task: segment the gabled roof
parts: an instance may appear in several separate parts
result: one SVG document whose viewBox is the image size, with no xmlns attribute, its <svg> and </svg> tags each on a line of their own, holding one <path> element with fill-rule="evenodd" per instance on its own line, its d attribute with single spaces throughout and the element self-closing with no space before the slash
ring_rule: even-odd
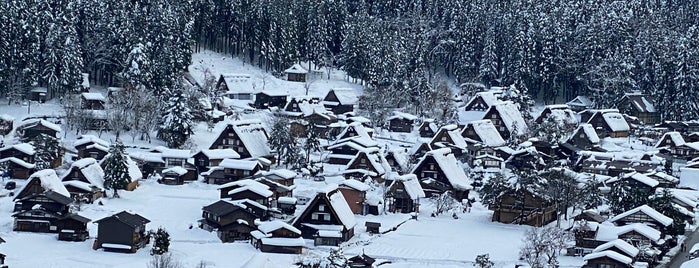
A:
<svg viewBox="0 0 699 268">
<path fill-rule="evenodd" d="M 585 96 L 577 96 L 572 100 L 566 103 L 566 105 L 570 106 L 585 107 L 590 107 L 593 103 L 590 98 L 589 98 Z"/>
<path fill-rule="evenodd" d="M 20 201 L 28 200 L 33 198 L 37 196 L 43 196 L 51 200 L 63 205 L 68 205 L 72 203 L 73 199 L 69 197 L 70 195 L 66 196 L 62 194 L 49 190 L 48 191 L 41 193 L 33 194 L 20 199 Z"/>
<path fill-rule="evenodd" d="M 630 127 L 624 118 L 622 114 L 614 112 L 610 112 L 606 113 L 603 113 L 602 116 L 607 125 L 608 125 L 613 132 L 624 131 L 629 131 Z"/>
<path fill-rule="evenodd" d="M 436 139 L 442 134 L 447 135 L 451 139 L 452 143 L 451 145 L 461 149 L 465 149 L 468 145 L 464 139 L 461 135 L 460 130 L 457 125 L 450 124 L 452 125 L 446 125 L 440 128 L 438 132 L 435 135 L 430 142 L 434 147 L 434 145 L 442 143 L 442 141 Z"/>
<path fill-rule="evenodd" d="M 34 147 L 32 144 L 28 143 L 21 143 L 19 144 L 15 144 L 13 145 L 0 148 L 0 152 L 5 151 L 10 149 L 14 149 L 25 154 L 30 155 L 34 155 L 35 153 Z"/>
<path fill-rule="evenodd" d="M 203 211 L 206 211 L 215 215 L 220 216 L 224 216 L 238 210 L 239 210 L 244 208 L 238 204 L 223 200 L 219 200 L 215 202 L 202 208 Z"/>
<path fill-rule="evenodd" d="M 389 188 L 392 189 L 394 184 L 401 182 L 404 186 L 406 193 L 413 200 L 426 197 L 423 189 L 420 183 L 415 174 L 408 174 L 397 177 Z"/>
<path fill-rule="evenodd" d="M 642 212 L 643 214 L 647 215 L 666 227 L 673 223 L 672 219 L 660 213 L 654 209 L 647 205 L 640 206 L 620 214 L 610 219 L 610 222 L 616 222 L 622 219 L 638 212 Z"/>
<path fill-rule="evenodd" d="M 680 146 L 685 144 L 686 143 L 684 139 L 680 133 L 675 131 L 671 131 L 673 132 L 668 132 L 666 133 L 660 138 L 655 146 L 656 148 L 660 147 L 662 142 L 666 139 L 670 139 L 670 140 L 674 146 Z"/>
<path fill-rule="evenodd" d="M 268 144 L 268 135 L 260 120 L 239 120 L 228 124 L 240 139 L 245 147 L 252 157 L 258 157 L 270 155 L 271 150 Z"/>
<path fill-rule="evenodd" d="M 26 184 L 17 193 L 22 193 L 28 185 L 32 184 L 32 181 L 39 180 L 41 185 L 45 192 L 52 191 L 59 194 L 63 195 L 65 197 L 70 197 L 70 194 L 56 174 L 56 172 L 52 169 L 45 169 L 34 173 L 29 177 Z"/>
<path fill-rule="evenodd" d="M 293 225 L 296 226 L 303 223 L 301 222 L 311 211 L 315 207 L 311 205 L 326 199 L 327 203 L 332 214 L 336 215 L 337 219 L 345 229 L 352 229 L 356 224 L 356 219 L 343 194 L 337 189 L 337 185 L 329 185 L 329 186 L 319 191 L 316 196 L 298 217 L 294 219 Z"/>
<path fill-rule="evenodd" d="M 292 66 L 284 71 L 286 73 L 303 74 L 307 74 L 308 72 L 309 71 L 298 63 L 297 63 Z"/>
<path fill-rule="evenodd" d="M 633 231 L 638 233 L 652 241 L 657 242 L 661 236 L 661 232 L 645 224 L 641 223 L 634 223 L 622 226 L 615 226 L 608 222 L 599 225 L 597 231 L 595 239 L 599 241 L 609 241 L 616 240 L 619 236 Z"/>
<path fill-rule="evenodd" d="M 209 159 L 236 159 L 240 158 L 240 156 L 235 150 L 231 149 L 206 149 L 199 151 Z"/>
<path fill-rule="evenodd" d="M 339 101 L 341 105 L 353 105 L 357 104 L 358 100 L 357 92 L 355 89 L 349 88 L 332 88 L 328 93 L 333 92 Z M 325 98 L 327 98 L 327 93 L 326 96 L 324 97 L 324 101 L 326 101 Z"/>
<path fill-rule="evenodd" d="M 418 117 L 414 115 L 411 114 L 398 111 L 392 111 L 393 115 L 387 118 L 387 120 L 400 119 L 409 120 L 413 121 L 418 119 Z"/>
<path fill-rule="evenodd" d="M 633 257 L 637 256 L 639 252 L 639 249 L 621 239 L 616 239 L 603 244 L 597 247 L 592 251 L 593 253 L 597 252 L 601 252 L 615 247 L 620 250 L 627 254 L 628 256 Z"/>
<path fill-rule="evenodd" d="M 98 144 L 104 147 L 109 147 L 110 143 L 101 139 L 96 136 L 92 135 L 82 135 L 74 142 L 74 147 L 78 147 L 85 144 L 90 143 Z"/>
<path fill-rule="evenodd" d="M 481 142 L 487 146 L 494 147 L 504 146 L 506 142 L 504 140 L 500 135 L 496 128 L 493 124 L 491 120 L 487 119 L 481 120 L 473 121 L 469 123 L 464 127 L 464 131 L 469 128 L 469 126 L 473 127 L 475 134 L 479 137 Z"/>
<path fill-rule="evenodd" d="M 579 135 L 577 134 L 581 132 L 585 134 L 585 138 L 592 143 L 595 144 L 599 143 L 601 141 L 594 128 L 591 124 L 585 123 L 580 123 L 578 127 L 574 133 L 574 135 Z"/>
<path fill-rule="evenodd" d="M 275 221 L 270 221 L 261 223 L 258 227 L 259 228 L 257 229 L 266 234 L 268 234 L 280 229 L 285 229 L 290 231 L 299 235 L 301 235 L 301 231 L 298 229 L 287 223 L 280 220 L 273 220 Z"/>
<path fill-rule="evenodd" d="M 638 112 L 647 113 L 653 113 L 657 112 L 653 104 L 647 99 L 645 95 L 637 92 L 633 93 L 627 93 L 622 97 L 622 101 L 625 99 L 627 99 L 633 108 L 637 110 Z"/>
<path fill-rule="evenodd" d="M 105 174 L 102 168 L 97 162 L 94 158 L 83 158 L 72 163 L 69 171 L 65 173 L 61 179 L 61 181 L 73 180 L 69 176 L 74 169 L 82 173 L 86 180 L 92 185 L 99 188 L 104 188 L 104 176 Z"/>
<path fill-rule="evenodd" d="M 228 159 L 224 159 L 219 163 L 219 167 L 230 169 L 249 170 L 253 170 L 261 165 L 259 162 L 255 160 L 248 160 Z"/>
<path fill-rule="evenodd" d="M 30 128 L 35 126 L 40 125 L 53 130 L 57 132 L 61 132 L 61 127 L 55 124 L 43 119 L 27 119 L 23 121 L 22 121 L 18 127 L 18 129 L 23 129 Z"/>
<path fill-rule="evenodd" d="M 351 169 L 355 162 L 362 158 L 362 156 L 365 156 L 369 163 L 374 170 L 374 171 L 378 173 L 377 175 L 382 175 L 387 173 L 391 171 L 391 169 L 383 155 L 377 150 L 373 150 L 371 151 L 361 151 L 357 153 L 354 158 L 351 159 L 346 166 L 347 169 Z"/>
<path fill-rule="evenodd" d="M 627 265 L 630 265 L 633 261 L 632 259 L 628 257 L 614 251 L 608 250 L 588 254 L 583 257 L 583 258 L 586 262 L 590 260 L 605 257 L 610 258 Z"/>
<path fill-rule="evenodd" d="M 226 84 L 228 88 L 228 92 L 233 93 L 255 93 L 256 91 L 254 83 L 252 83 L 250 74 L 239 74 L 229 73 L 227 74 L 221 74 L 220 79 L 222 78 Z"/>
<path fill-rule="evenodd" d="M 494 92 L 486 91 L 488 92 L 478 92 L 473 96 L 465 106 L 467 107 L 471 106 L 473 102 L 475 102 L 478 98 L 482 99 L 485 104 L 489 107 L 501 101 L 494 95 Z"/>
<path fill-rule="evenodd" d="M 370 190 L 370 186 L 360 181 L 353 179 L 347 179 L 340 182 L 340 186 L 345 186 L 349 188 L 355 189 L 355 190 L 364 192 Z"/>
<path fill-rule="evenodd" d="M 659 185 L 659 182 L 656 180 L 651 178 L 646 175 L 636 172 L 630 172 L 632 173 L 623 174 L 618 177 L 613 178 L 607 181 L 607 183 L 614 183 L 623 180 L 628 179 L 632 179 L 646 185 L 650 187 L 655 187 Z"/>
<path fill-rule="evenodd" d="M 421 166 L 424 161 L 429 158 L 433 158 L 448 180 L 453 188 L 460 190 L 468 190 L 472 189 L 471 183 L 469 182 L 468 177 L 458 163 L 454 155 L 449 148 L 444 148 L 435 150 L 428 151 L 415 167 L 411 173 L 415 174 L 417 172 L 417 168 Z"/>
<path fill-rule="evenodd" d="M 35 168 L 35 164 L 32 164 L 25 161 L 21 159 L 14 157 L 6 157 L 8 158 L 4 158 L 0 159 L 0 163 L 11 162 L 12 162 L 27 169 L 33 169 Z"/>
<path fill-rule="evenodd" d="M 518 132 L 512 134 L 518 135 L 527 133 L 528 129 L 527 125 L 520 111 L 518 110 L 517 105 L 510 101 L 506 101 L 504 102 L 498 103 L 491 106 L 486 114 L 490 113 L 490 111 L 494 109 L 500 116 L 504 124 L 510 132 L 516 127 Z"/>
<path fill-rule="evenodd" d="M 151 221 L 137 214 L 133 214 L 126 211 L 123 211 L 118 213 L 111 216 L 106 217 L 96 221 L 94 222 L 98 224 L 102 222 L 110 219 L 114 219 L 119 221 L 129 226 L 134 228 L 139 226 L 144 225 L 150 222 Z"/>
</svg>

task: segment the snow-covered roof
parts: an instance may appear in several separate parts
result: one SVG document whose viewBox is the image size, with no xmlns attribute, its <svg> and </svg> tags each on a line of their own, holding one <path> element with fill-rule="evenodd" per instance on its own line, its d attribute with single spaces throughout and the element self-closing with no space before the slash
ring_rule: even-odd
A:
<svg viewBox="0 0 699 268">
<path fill-rule="evenodd" d="M 280 220 L 273 220 L 275 221 L 270 221 L 261 223 L 258 227 L 259 228 L 257 229 L 266 234 L 268 234 L 280 229 L 285 229 L 290 231 L 299 235 L 301 235 L 301 231 L 295 227 L 287 223 Z"/>
<path fill-rule="evenodd" d="M 661 143 L 666 139 L 669 138 L 672 143 L 673 146 L 680 146 L 685 144 L 686 143 L 684 139 L 680 133 L 675 131 L 671 132 L 668 132 L 664 134 L 663 135 L 658 141 L 658 142 L 655 146 L 656 148 L 660 147 Z"/>
<path fill-rule="evenodd" d="M 266 185 L 257 181 L 250 179 L 244 179 L 240 180 L 226 183 L 221 185 L 217 187 L 217 189 L 221 189 L 233 187 L 235 186 L 240 187 L 250 186 L 255 187 L 266 189 L 270 188 Z"/>
<path fill-rule="evenodd" d="M 385 174 L 391 171 L 391 169 L 384 157 L 379 151 L 378 149 L 374 148 L 368 148 L 370 149 L 360 151 L 354 158 L 350 160 L 346 166 L 347 169 L 351 169 L 351 166 L 355 164 L 355 162 L 362 158 L 362 156 L 366 156 L 368 163 L 374 170 L 379 175 Z"/>
<path fill-rule="evenodd" d="M 336 96 L 340 103 L 340 104 L 345 105 L 352 105 L 357 104 L 358 100 L 358 98 L 356 90 L 351 88 L 333 88 L 327 93 L 333 92 Z"/>
<path fill-rule="evenodd" d="M 397 177 L 393 183 L 394 185 L 398 181 L 402 182 L 404 186 L 406 192 L 411 199 L 414 200 L 425 197 L 426 196 L 422 187 L 420 183 L 415 174 L 406 174 L 401 176 Z"/>
<path fill-rule="evenodd" d="M 430 144 L 435 145 L 441 143 L 442 141 L 437 139 L 441 136 L 440 133 L 443 133 L 449 137 L 452 141 L 452 145 L 459 148 L 464 149 L 468 147 L 468 145 L 465 140 L 461 135 L 460 130 L 457 125 L 451 124 L 450 125 L 446 125 L 440 128 L 438 132 L 435 135 L 430 142 Z"/>
<path fill-rule="evenodd" d="M 699 258 L 694 258 L 696 259 L 693 259 L 686 261 L 681 264 L 680 268 L 694 268 L 699 267 Z"/>
<path fill-rule="evenodd" d="M 593 253 L 598 252 L 600 252 L 611 249 L 611 248 L 615 247 L 632 257 L 634 257 L 638 255 L 639 251 L 639 249 L 621 239 L 616 239 L 603 244 L 597 247 L 592 251 Z"/>
<path fill-rule="evenodd" d="M 188 172 L 185 168 L 178 166 L 174 166 L 176 167 L 172 167 L 162 170 L 161 173 L 163 174 L 170 173 L 174 173 L 178 175 L 178 176 L 182 176 L 186 174 Z"/>
<path fill-rule="evenodd" d="M 660 213 L 654 209 L 647 205 L 643 205 L 630 210 L 629 210 L 614 217 L 609 222 L 615 222 L 627 217 L 638 212 L 642 212 L 642 213 L 647 215 L 655 220 L 664 226 L 668 226 L 674 223 L 672 219 Z"/>
<path fill-rule="evenodd" d="M 360 191 L 368 191 L 371 187 L 368 185 L 364 183 L 354 179 L 347 179 L 340 182 L 340 185 L 346 186 L 353 189 Z"/>
<path fill-rule="evenodd" d="M 654 187 L 658 186 L 659 182 L 657 180 L 653 179 L 646 175 L 637 172 L 633 172 L 631 173 L 623 174 L 618 177 L 613 178 L 607 181 L 607 183 L 612 183 L 625 179 L 632 179 L 644 184 L 650 187 Z"/>
<path fill-rule="evenodd" d="M 173 149 L 162 146 L 159 146 L 154 148 L 150 151 L 159 152 L 161 154 L 163 158 L 177 158 L 188 159 L 192 153 L 188 150 L 178 149 Z"/>
<path fill-rule="evenodd" d="M 673 176 L 661 171 L 655 171 L 647 173 L 643 174 L 651 178 L 656 177 L 666 181 L 673 183 L 675 183 L 679 182 L 679 178 Z"/>
<path fill-rule="evenodd" d="M 621 235 L 625 234 L 629 232 L 634 231 L 653 241 L 658 241 L 661 236 L 661 232 L 645 224 L 641 223 L 634 223 L 622 226 L 615 226 L 609 222 L 597 225 L 598 227 L 595 239 L 599 241 L 610 241 L 615 240 Z"/>
<path fill-rule="evenodd" d="M 100 93 L 82 93 L 81 95 L 84 99 L 89 100 L 100 101 L 105 102 L 106 100 L 105 96 L 104 96 Z"/>
<path fill-rule="evenodd" d="M 645 95 L 637 92 L 633 92 L 635 93 L 626 93 L 623 98 L 627 98 L 632 105 L 638 112 L 647 113 L 652 113 L 656 112 L 656 110 L 653 104 L 647 99 Z"/>
<path fill-rule="evenodd" d="M 624 118 L 623 115 L 617 112 L 608 112 L 602 114 L 603 118 L 607 124 L 613 132 L 625 131 L 629 131 L 630 127 Z"/>
<path fill-rule="evenodd" d="M 298 63 L 297 63 L 292 66 L 284 71 L 286 73 L 303 74 L 307 74 L 308 72 L 309 71 Z"/>
<path fill-rule="evenodd" d="M 557 122 L 569 124 L 577 124 L 578 122 L 577 115 L 565 105 L 549 105 L 544 109 L 549 109 L 550 113 L 548 115 L 549 118 L 551 118 Z M 545 119 L 544 117 L 540 119 Z M 543 116 L 543 111 L 542 114 Z"/>
<path fill-rule="evenodd" d="M 492 147 L 497 147 L 505 145 L 506 142 L 504 140 L 500 135 L 496 128 L 493 124 L 491 120 L 486 119 L 484 120 L 479 120 L 470 122 L 464 129 L 469 128 L 467 127 L 472 126 L 474 130 L 476 135 L 480 138 L 481 142 L 486 145 Z"/>
<path fill-rule="evenodd" d="M 62 195 L 66 197 L 70 197 L 70 194 L 65 187 L 53 169 L 47 169 L 38 171 L 29 176 L 28 182 L 25 185 L 19 192 L 22 192 L 27 185 L 30 185 L 33 180 L 39 180 L 42 188 L 46 191 L 52 191 Z"/>
<path fill-rule="evenodd" d="M 354 215 L 345 198 L 340 191 L 335 191 L 328 196 L 330 204 L 333 208 L 338 216 L 339 220 L 344 226 L 347 230 L 353 228 L 356 224 L 355 216 Z"/>
<path fill-rule="evenodd" d="M 594 259 L 601 258 L 605 257 L 613 259 L 617 261 L 625 264 L 630 265 L 633 261 L 632 259 L 617 252 L 609 250 L 603 250 L 605 251 L 591 253 L 584 256 L 583 258 L 586 262 L 587 261 Z"/>
<path fill-rule="evenodd" d="M 71 163 L 71 169 L 78 169 L 88 181 L 92 185 L 100 188 L 104 188 L 104 172 L 101 166 L 97 162 L 94 158 L 84 158 Z M 69 172 L 66 172 L 61 180 L 69 180 Z"/>
<path fill-rule="evenodd" d="M 61 127 L 55 124 L 43 119 L 28 119 L 23 121 L 22 121 L 19 127 L 17 128 L 25 128 L 32 127 L 36 125 L 41 125 L 45 127 L 53 130 L 57 132 L 62 132 Z"/>
<path fill-rule="evenodd" d="M 280 177 L 284 179 L 292 179 L 296 177 L 298 173 L 292 170 L 284 169 L 275 169 L 277 170 L 272 170 L 264 172 L 263 175 L 266 176 L 276 176 Z"/>
<path fill-rule="evenodd" d="M 271 197 L 274 193 L 267 188 L 269 187 L 265 185 L 259 186 L 261 185 L 251 184 L 247 184 L 247 185 L 233 189 L 228 192 L 228 195 L 233 195 L 241 192 L 250 191 L 264 197 Z"/>
<path fill-rule="evenodd" d="M 224 159 L 219 163 L 219 167 L 227 168 L 230 169 L 249 170 L 253 170 L 260 165 L 258 161 L 254 160 L 244 160 L 232 159 L 228 158 L 230 159 Z"/>
<path fill-rule="evenodd" d="M 575 131 L 576 134 L 579 131 L 583 131 L 583 132 L 587 138 L 591 143 L 599 143 L 600 139 L 592 125 L 587 123 L 581 123 L 578 127 L 578 130 Z"/>
<path fill-rule="evenodd" d="M 502 119 L 503 122 L 508 129 L 508 130 L 512 131 L 516 125 L 517 133 L 512 133 L 518 135 L 527 133 L 528 128 L 524 119 L 521 113 L 518 109 L 516 104 L 510 101 L 498 103 L 493 105 L 490 109 L 495 109 Z"/>
<path fill-rule="evenodd" d="M 441 149 L 433 150 L 426 153 L 426 154 L 415 167 L 411 173 L 415 174 L 416 170 L 421 164 L 424 161 L 430 157 L 433 157 L 453 188 L 460 190 L 468 190 L 472 189 L 471 183 L 469 182 L 468 177 L 458 163 L 454 155 L 449 148 L 443 148 Z"/>
<path fill-rule="evenodd" d="M 134 161 L 129 157 L 127 157 L 127 162 L 129 175 L 131 179 L 131 181 L 137 181 L 142 179 L 143 177 L 142 173 L 139 168 L 137 163 Z"/>
<path fill-rule="evenodd" d="M 259 120 L 240 120 L 238 121 L 234 121 L 231 125 L 233 129 L 239 138 L 241 140 L 252 157 L 258 157 L 270 155 L 271 150 L 268 144 L 268 136 L 262 124 Z"/>
<path fill-rule="evenodd" d="M 0 148 L 0 151 L 6 151 L 4 150 L 14 149 L 28 155 L 34 155 L 35 153 L 34 146 L 29 143 L 19 143 L 21 144 L 10 145 L 12 146 L 4 147 Z"/>
<path fill-rule="evenodd" d="M 589 98 L 585 96 L 577 96 L 572 100 L 566 103 L 566 105 L 571 106 L 584 107 L 588 107 L 592 105 L 593 103 L 590 98 Z"/>
<path fill-rule="evenodd" d="M 97 137 L 98 136 L 90 135 L 81 135 L 75 142 L 73 145 L 76 147 L 89 143 L 92 143 L 101 145 L 105 147 L 109 147 L 110 143 Z"/>
<path fill-rule="evenodd" d="M 387 118 L 387 120 L 399 119 L 410 120 L 416 120 L 419 118 L 416 116 L 411 114 L 398 111 L 392 111 L 393 115 Z"/>
<path fill-rule="evenodd" d="M 473 98 L 472 97 L 466 105 L 467 106 L 469 106 L 480 97 L 488 107 L 489 107 L 500 102 L 496 96 L 495 96 L 494 92 L 487 91 L 485 92 L 479 92 L 475 94 Z"/>
<path fill-rule="evenodd" d="M 204 155 L 210 159 L 236 159 L 240 158 L 240 156 L 235 150 L 228 148 L 230 149 L 205 149 L 200 151 L 204 154 Z"/>
<path fill-rule="evenodd" d="M 228 93 L 256 93 L 256 85 L 252 82 L 251 75 L 245 74 L 228 73 L 226 74 L 220 74 L 226 84 L 228 88 Z"/>
<path fill-rule="evenodd" d="M 360 122 L 352 122 L 343 128 L 343 130 L 336 136 L 341 137 L 342 137 L 348 134 L 346 133 L 352 130 L 358 135 L 355 136 L 360 136 L 364 138 L 371 139 L 371 137 L 369 134 L 369 132 L 365 126 Z"/>
<path fill-rule="evenodd" d="M 92 191 L 93 188 L 91 187 L 97 187 L 95 186 L 81 181 L 75 180 L 68 180 L 70 181 L 65 181 L 64 180 L 63 185 L 67 187 L 70 186 L 86 191 Z M 99 188 L 99 187 L 97 188 L 102 189 L 104 188 Z"/>
<path fill-rule="evenodd" d="M 165 163 L 161 153 L 159 152 L 149 152 L 137 151 L 135 152 L 131 152 L 130 151 L 129 156 L 135 159 L 142 161 L 156 163 Z"/>
<path fill-rule="evenodd" d="M 8 158 L 4 158 L 0 159 L 0 163 L 3 163 L 9 161 L 28 169 L 32 169 L 35 168 L 35 165 L 31 163 L 29 163 L 21 159 L 14 157 L 6 157 Z"/>
<path fill-rule="evenodd" d="M 361 136 L 354 136 L 338 140 L 333 144 L 326 148 L 330 150 L 340 147 L 344 146 L 348 146 L 356 150 L 361 151 L 366 151 L 370 148 L 378 148 L 378 143 L 372 139 L 367 137 Z"/>
</svg>

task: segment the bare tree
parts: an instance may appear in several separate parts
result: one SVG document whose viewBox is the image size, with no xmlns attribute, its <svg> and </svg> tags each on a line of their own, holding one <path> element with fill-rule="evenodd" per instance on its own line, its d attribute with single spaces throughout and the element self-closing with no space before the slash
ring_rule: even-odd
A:
<svg viewBox="0 0 699 268">
<path fill-rule="evenodd" d="M 171 253 L 166 253 L 168 254 L 158 255 L 153 255 L 153 258 L 148 262 L 147 267 L 150 268 L 182 268 L 182 264 L 173 257 Z"/>
<path fill-rule="evenodd" d="M 449 191 L 443 193 L 438 196 L 432 198 L 435 208 L 435 214 L 439 215 L 445 212 L 447 212 L 457 207 L 457 203 L 451 195 Z"/>
<path fill-rule="evenodd" d="M 565 248 L 565 244 L 574 239 L 571 233 L 555 227 L 545 227 L 543 228 L 533 228 L 527 231 L 524 235 L 522 248 L 520 248 L 520 257 L 526 261 L 533 268 L 542 268 L 548 265 L 557 265 L 557 257 L 560 251 Z"/>
</svg>

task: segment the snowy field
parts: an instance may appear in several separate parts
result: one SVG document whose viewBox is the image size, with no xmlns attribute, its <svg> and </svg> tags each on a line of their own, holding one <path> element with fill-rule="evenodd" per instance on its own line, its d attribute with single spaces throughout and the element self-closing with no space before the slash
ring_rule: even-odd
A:
<svg viewBox="0 0 699 268">
<path fill-rule="evenodd" d="M 512 267 L 517 261 L 521 238 L 528 227 L 490 222 L 491 212 L 476 203 L 471 213 L 458 213 L 459 219 L 453 219 L 451 214 L 429 217 L 433 209 L 429 200 L 421 200 L 421 213 L 417 220 L 411 220 L 408 214 L 392 214 L 376 216 L 357 216 L 356 236 L 342 247 L 348 257 L 364 252 L 379 259 L 394 262 L 381 267 L 435 267 L 440 268 L 471 267 L 476 255 L 489 253 L 497 267 Z M 183 267 L 193 267 L 203 260 L 211 267 L 239 267 L 252 257 L 259 254 L 269 258 L 280 267 L 292 267 L 298 256 L 294 255 L 261 253 L 245 242 L 222 244 L 215 234 L 197 228 L 197 221 L 201 216 L 201 208 L 219 199 L 215 186 L 197 182 L 180 186 L 161 185 L 151 181 L 143 181 L 141 186 L 132 192 L 123 192 L 120 199 L 103 199 L 102 204 L 83 205 L 80 214 L 94 221 L 123 210 L 137 213 L 151 220 L 148 229 L 163 227 L 170 232 L 172 240 L 170 248 L 177 260 L 183 263 Z M 134 254 L 114 253 L 91 249 L 97 230 L 97 224 L 88 223 L 91 238 L 84 242 L 65 242 L 57 240 L 57 234 L 12 232 L 12 213 L 13 203 L 10 197 L 0 197 L 0 236 L 8 242 L 0 245 L 0 251 L 8 256 L 6 261 L 12 268 L 57 267 L 81 268 L 86 267 L 123 267 L 136 268 L 145 267 L 151 258 L 149 254 L 150 245 Z M 292 93 L 302 95 L 305 91 L 305 84 L 290 82 L 275 78 L 248 64 L 211 52 L 194 54 L 194 63 L 190 69 L 195 78 L 202 79 L 205 68 L 214 73 L 248 73 L 260 83 L 265 79 L 265 87 L 287 90 Z M 56 116 L 61 114 L 60 105 L 56 99 L 44 104 L 32 103 L 30 107 L 26 105 L 8 105 L 0 99 L 0 114 L 10 114 L 18 122 L 28 116 Z M 360 90 L 360 86 L 346 81 L 343 72 L 332 72 L 330 80 L 324 78 L 310 84 L 309 93 L 322 97 L 330 89 L 336 87 L 351 87 Z M 225 122 L 221 122 L 211 132 L 204 123 L 197 125 L 190 147 L 192 151 L 207 147 Z M 338 183 L 341 178 L 328 178 L 325 182 L 297 179 L 295 194 L 309 195 L 331 183 Z M 122 138 L 126 146 L 141 147 L 153 147 L 165 144 L 157 140 L 150 143 L 133 138 L 127 133 Z M 382 223 L 382 231 L 394 230 L 382 235 L 368 235 L 363 224 L 367 221 L 377 221 Z M 562 267 L 578 267 L 583 262 L 581 258 L 561 257 Z M 330 247 L 312 247 L 312 241 L 308 241 L 308 254 L 326 256 Z M 270 116 L 269 112 L 259 111 L 251 114 L 243 114 L 241 118 L 258 118 L 266 122 Z M 73 131 L 65 131 L 63 142 L 70 147 L 78 135 Z M 113 143 L 115 137 L 110 133 L 102 133 L 101 138 Z M 400 136 L 396 138 L 414 143 L 416 137 Z M 15 143 L 11 133 L 5 140 L 5 144 Z M 379 139 L 380 145 L 399 146 Z M 79 134 L 99 134 L 93 132 Z"/>
</svg>

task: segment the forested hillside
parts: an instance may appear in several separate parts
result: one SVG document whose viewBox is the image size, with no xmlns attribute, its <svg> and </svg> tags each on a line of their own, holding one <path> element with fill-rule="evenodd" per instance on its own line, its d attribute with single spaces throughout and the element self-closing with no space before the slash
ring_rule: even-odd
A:
<svg viewBox="0 0 699 268">
<path fill-rule="evenodd" d="M 0 23 L 5 27 L 0 33 L 0 94 L 21 95 L 34 85 L 43 85 L 55 92 L 65 92 L 75 88 L 81 72 L 89 72 L 97 83 L 115 86 L 123 81 L 121 73 L 134 65 L 129 53 L 138 46 L 145 56 L 139 64 L 145 87 L 157 93 L 172 87 L 175 76 L 189 64 L 191 50 L 209 49 L 241 56 L 247 61 L 278 74 L 296 61 L 310 61 L 324 66 L 342 68 L 349 76 L 366 82 L 368 94 L 385 94 L 389 96 L 405 96 L 399 103 L 404 106 L 419 106 L 426 92 L 436 91 L 434 77 L 448 77 L 459 82 L 480 82 L 486 85 L 513 85 L 543 101 L 566 100 L 578 95 L 591 95 L 599 107 L 610 107 L 622 93 L 636 90 L 653 95 L 666 120 L 695 119 L 699 114 L 699 33 L 697 29 L 699 1 L 652 1 L 570 0 L 548 1 L 512 0 L 457 1 L 449 0 L 223 0 L 181 1 L 151 0 L 126 1 L 54 0 L 30 0 L 26 1 L 3 1 L 0 7 Z"/>
</svg>

